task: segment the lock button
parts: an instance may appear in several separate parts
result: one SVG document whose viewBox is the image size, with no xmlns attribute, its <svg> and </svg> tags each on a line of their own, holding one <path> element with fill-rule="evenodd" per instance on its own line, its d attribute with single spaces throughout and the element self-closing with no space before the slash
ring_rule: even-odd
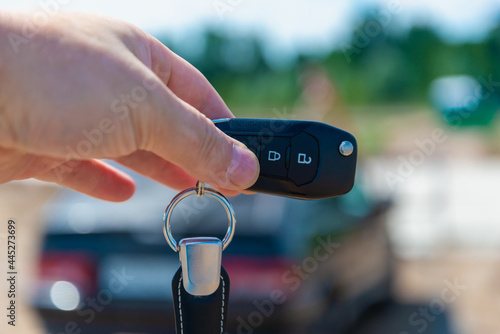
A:
<svg viewBox="0 0 500 334">
<path fill-rule="evenodd" d="M 314 137 L 307 133 L 302 131 L 291 138 L 291 143 L 290 166 L 288 173 L 288 178 L 292 180 L 297 186 L 303 185 L 313 181 L 317 173 L 319 158 L 319 146 L 317 141 Z"/>
<path fill-rule="evenodd" d="M 290 137 L 281 137 L 261 136 L 261 153 L 260 162 L 261 174 L 265 175 L 283 177 L 287 177 L 287 161 L 286 163 L 287 155 L 287 149 L 290 145 Z"/>
</svg>

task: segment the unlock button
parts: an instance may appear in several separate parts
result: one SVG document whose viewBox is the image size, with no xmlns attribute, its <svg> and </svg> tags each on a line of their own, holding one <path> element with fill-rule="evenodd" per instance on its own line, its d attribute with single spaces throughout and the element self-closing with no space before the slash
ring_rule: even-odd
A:
<svg viewBox="0 0 500 334">
<path fill-rule="evenodd" d="M 305 132 L 301 132 L 291 138 L 291 147 L 290 166 L 288 176 L 295 184 L 299 186 L 313 181 L 317 173 L 319 154 L 319 149 L 317 140 L 312 136 Z"/>
</svg>

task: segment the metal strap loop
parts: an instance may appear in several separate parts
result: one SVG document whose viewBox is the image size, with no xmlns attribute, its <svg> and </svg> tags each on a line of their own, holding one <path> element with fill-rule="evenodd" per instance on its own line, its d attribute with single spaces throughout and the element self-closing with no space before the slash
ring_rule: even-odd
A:
<svg viewBox="0 0 500 334">
<path fill-rule="evenodd" d="M 171 231 L 170 219 L 174 208 L 177 204 L 188 196 L 195 195 L 201 197 L 205 195 L 209 195 L 219 201 L 223 206 L 226 211 L 228 219 L 228 228 L 225 236 L 222 241 L 222 249 L 224 250 L 230 243 L 234 235 L 236 220 L 234 211 L 231 205 L 224 195 L 211 188 L 206 188 L 204 183 L 198 180 L 196 187 L 187 189 L 175 196 L 167 207 L 165 211 L 163 222 L 164 222 L 163 230 L 166 240 L 170 246 L 175 252 L 179 252 L 179 244 L 173 237 Z"/>
</svg>

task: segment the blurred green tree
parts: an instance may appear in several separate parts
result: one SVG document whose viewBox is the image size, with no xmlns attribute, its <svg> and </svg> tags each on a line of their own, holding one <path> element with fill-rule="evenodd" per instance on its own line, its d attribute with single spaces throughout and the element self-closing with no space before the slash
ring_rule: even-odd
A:
<svg viewBox="0 0 500 334">
<path fill-rule="evenodd" d="M 289 66 L 278 70 L 267 64 L 263 44 L 256 35 L 236 36 L 213 29 L 205 32 L 196 46 L 198 51 L 190 53 L 185 47 L 181 47 L 183 42 L 174 43 L 166 37 L 160 38 L 164 43 L 196 66 L 218 90 L 230 107 L 239 109 L 260 110 L 287 105 L 293 106 L 301 93 L 301 88 L 298 82 L 302 69 L 309 63 L 319 64 L 323 67 L 344 101 L 351 105 L 382 104 L 418 104 L 427 103 L 429 86 L 432 80 L 444 75 L 468 74 L 478 78 L 492 76 L 493 80 L 500 81 L 500 27 L 495 28 L 484 40 L 473 43 L 446 43 L 432 28 L 425 26 L 414 26 L 406 32 L 395 34 L 395 27 L 380 25 L 379 33 L 370 35 L 367 43 L 350 53 L 348 60 L 341 48 L 334 48 L 330 53 L 319 56 L 299 55 L 296 61 Z M 374 19 L 367 14 L 354 32 L 348 45 L 356 45 L 364 31 L 373 25 Z M 493 94 L 500 95 L 496 90 Z"/>
</svg>

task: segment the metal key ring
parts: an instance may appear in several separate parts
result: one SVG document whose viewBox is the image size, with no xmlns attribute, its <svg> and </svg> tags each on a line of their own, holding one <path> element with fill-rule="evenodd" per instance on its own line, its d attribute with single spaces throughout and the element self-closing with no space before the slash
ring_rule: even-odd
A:
<svg viewBox="0 0 500 334">
<path fill-rule="evenodd" d="M 228 227 L 226 234 L 222 241 L 222 250 L 224 250 L 230 243 L 234 235 L 236 220 L 233 209 L 231 205 L 224 195 L 215 190 L 210 188 L 206 188 L 203 182 L 199 181 L 195 188 L 186 189 L 175 196 L 165 210 L 163 231 L 166 239 L 171 248 L 177 253 L 179 250 L 179 246 L 177 242 L 172 236 L 170 222 L 171 217 L 174 207 L 182 200 L 189 196 L 194 195 L 200 196 L 208 195 L 216 199 L 224 206 L 229 220 Z"/>
</svg>

